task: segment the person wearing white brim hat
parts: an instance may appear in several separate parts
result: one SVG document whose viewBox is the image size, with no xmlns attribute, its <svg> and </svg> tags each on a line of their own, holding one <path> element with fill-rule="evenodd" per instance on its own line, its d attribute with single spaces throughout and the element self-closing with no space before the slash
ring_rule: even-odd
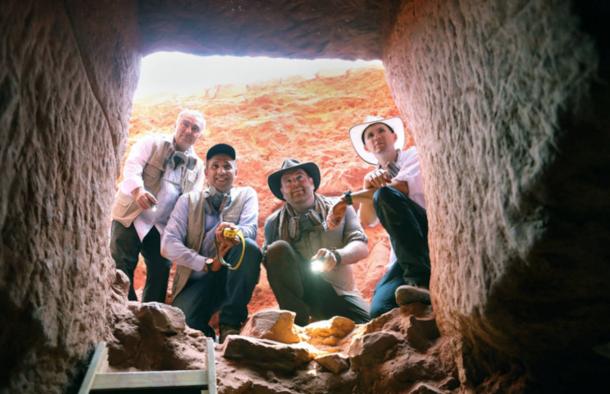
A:
<svg viewBox="0 0 610 394">
<path fill-rule="evenodd" d="M 360 203 L 359 216 L 363 225 L 374 226 L 380 222 L 389 235 L 392 247 L 390 268 L 377 285 L 372 300 L 370 313 L 372 318 L 380 315 L 399 305 L 415 302 L 430 303 L 428 288 L 430 276 L 430 266 L 427 236 L 428 227 L 423 189 L 423 181 L 416 147 L 411 147 L 403 151 L 405 141 L 403 121 L 397 117 L 385 119 L 378 117 L 367 117 L 365 122 L 352 127 L 349 131 L 350 139 L 356 152 L 364 161 L 377 167 L 364 176 L 362 190 L 355 192 L 348 191 L 330 211 L 327 217 L 327 223 L 330 228 L 340 223 L 347 207 L 355 202 Z"/>
</svg>

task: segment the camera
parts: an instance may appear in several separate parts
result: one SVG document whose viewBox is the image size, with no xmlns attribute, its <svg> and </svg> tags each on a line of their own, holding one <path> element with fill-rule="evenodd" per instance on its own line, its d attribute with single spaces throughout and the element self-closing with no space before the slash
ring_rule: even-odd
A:
<svg viewBox="0 0 610 394">
<path fill-rule="evenodd" d="M 234 238 L 238 237 L 239 230 L 230 228 L 227 228 L 223 229 L 223 236 L 226 238 Z"/>
</svg>

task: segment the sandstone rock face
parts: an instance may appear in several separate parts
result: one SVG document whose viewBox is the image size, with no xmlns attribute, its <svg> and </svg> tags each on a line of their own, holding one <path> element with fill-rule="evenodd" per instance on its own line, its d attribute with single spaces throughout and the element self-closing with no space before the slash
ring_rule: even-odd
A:
<svg viewBox="0 0 610 394">
<path fill-rule="evenodd" d="M 134 1 L 104 1 L 87 4 L 76 1 L 3 1 L 0 10 L 0 160 L 0 227 L 2 231 L 0 253 L 0 311 L 2 323 L 0 327 L 0 363 L 4 366 L 0 374 L 0 390 L 17 393 L 36 392 L 63 392 L 71 383 L 79 384 L 76 374 L 95 343 L 108 335 L 109 288 L 114 276 L 108 249 L 109 213 L 122 145 L 127 134 L 131 96 L 137 81 L 136 18 Z"/>
<path fill-rule="evenodd" d="M 206 338 L 202 332 L 191 329 L 186 326 L 184 313 L 179 309 L 165 304 L 153 302 L 141 304 L 127 301 L 128 279 L 126 275 L 120 271 L 116 271 L 116 277 L 111 289 L 112 295 L 111 299 L 112 311 L 109 317 L 111 332 L 107 339 L 108 343 L 108 368 L 112 370 L 167 370 L 206 369 Z"/>
<path fill-rule="evenodd" d="M 610 288 L 606 283 L 610 273 L 607 248 L 609 233 L 610 191 L 606 174 L 610 166 L 608 105 L 610 94 L 607 32 L 603 30 L 609 7 L 600 3 L 592 8 L 569 1 L 546 2 L 541 0 L 524 2 L 428 1 L 405 2 L 385 46 L 384 60 L 395 99 L 415 136 L 424 170 L 431 247 L 433 303 L 444 335 L 460 335 L 464 340 L 461 352 L 463 378 L 477 385 L 487 374 L 501 369 L 499 360 L 515 357 L 526 361 L 537 379 L 562 386 L 564 377 L 588 373 L 589 366 L 608 368 L 608 361 L 595 360 L 591 348 L 610 341 Z"/>
<path fill-rule="evenodd" d="M 210 55 L 236 55 L 247 56 L 258 55 L 309 58 L 322 58 L 377 59 L 381 57 L 383 26 L 392 17 L 397 1 L 368 2 L 363 0 L 341 1 L 283 1 L 245 0 L 229 1 L 217 0 L 201 2 L 156 0 L 140 2 L 140 22 L 142 30 L 142 47 L 148 53 L 157 50 L 181 50 Z"/>
</svg>

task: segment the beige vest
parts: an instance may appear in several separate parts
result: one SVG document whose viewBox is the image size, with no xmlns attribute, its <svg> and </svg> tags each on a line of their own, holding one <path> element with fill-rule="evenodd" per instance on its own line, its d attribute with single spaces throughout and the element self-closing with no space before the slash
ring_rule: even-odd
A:
<svg viewBox="0 0 610 394">
<path fill-rule="evenodd" d="M 188 215 L 186 239 L 186 246 L 196 251 L 200 251 L 205 235 L 205 202 L 209 194 L 208 190 L 201 192 L 194 191 L 188 194 Z M 175 298 L 184 288 L 191 274 L 192 270 L 185 266 L 177 265 L 172 290 L 172 297 Z"/>
<path fill-rule="evenodd" d="M 205 237 L 205 203 L 206 199 L 209 195 L 209 189 L 202 191 L 193 191 L 188 194 L 188 212 L 186 242 L 186 246 L 193 250 L 199 252 Z M 222 201 L 220 209 L 221 215 L 220 220 L 230 222 L 236 224 L 240 224 L 240 219 L 249 189 L 244 187 L 235 187 L 231 189 L 231 201 L 229 205 L 225 205 L 227 201 Z M 192 269 L 178 264 L 176 270 L 172 288 L 172 295 L 174 299 L 184 288 L 190 276 Z"/>
<path fill-rule="evenodd" d="M 156 196 L 160 189 L 165 169 L 165 163 L 175 150 L 171 140 L 159 138 L 153 145 L 151 156 L 143 168 L 142 177 L 145 189 Z M 111 212 L 112 219 L 117 221 L 128 228 L 142 211 L 138 205 L 130 194 L 126 194 L 118 190 L 115 197 Z M 198 180 L 203 177 L 203 162 L 195 155 L 196 163 L 192 169 L 187 169 L 183 172 L 181 182 L 183 193 L 186 193 L 193 189 Z"/>
</svg>

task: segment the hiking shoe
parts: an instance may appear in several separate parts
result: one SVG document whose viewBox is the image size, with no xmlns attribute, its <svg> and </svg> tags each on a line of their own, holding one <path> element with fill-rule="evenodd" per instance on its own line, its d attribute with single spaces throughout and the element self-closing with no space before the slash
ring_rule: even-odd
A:
<svg viewBox="0 0 610 394">
<path fill-rule="evenodd" d="M 401 285 L 396 289 L 395 294 L 396 303 L 400 306 L 418 302 L 425 304 L 429 304 L 431 303 L 429 290 L 425 288 L 408 285 Z"/>
<path fill-rule="evenodd" d="M 220 333 L 219 342 L 220 343 L 222 344 L 225 340 L 227 336 L 232 335 L 239 335 L 240 333 L 240 329 L 241 328 L 228 325 L 223 325 L 221 324 L 219 329 Z"/>
</svg>

